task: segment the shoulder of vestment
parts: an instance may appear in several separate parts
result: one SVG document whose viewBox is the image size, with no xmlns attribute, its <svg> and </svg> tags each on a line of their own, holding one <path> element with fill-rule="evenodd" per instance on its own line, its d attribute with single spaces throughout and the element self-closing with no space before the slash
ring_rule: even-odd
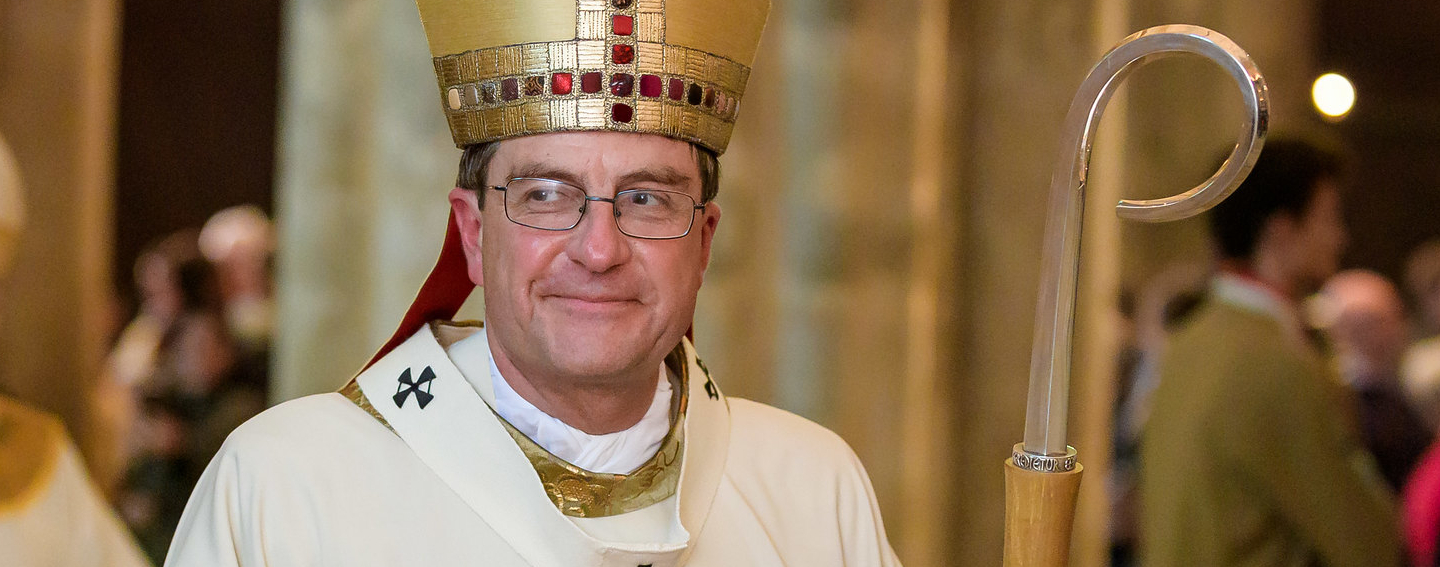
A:
<svg viewBox="0 0 1440 567">
<path fill-rule="evenodd" d="M 727 471 L 733 476 L 748 471 L 753 474 L 770 475 L 800 472 L 804 475 L 826 477 L 852 477 L 856 474 L 865 475 L 853 450 L 839 435 L 816 423 L 791 412 L 749 400 L 731 397 L 727 399 L 731 414 L 731 436 Z"/>
<path fill-rule="evenodd" d="M 52 415 L 29 407 L 0 395 L 0 513 L 25 507 L 47 487 L 62 447 L 66 444 L 66 433 L 59 419 Z"/>
</svg>

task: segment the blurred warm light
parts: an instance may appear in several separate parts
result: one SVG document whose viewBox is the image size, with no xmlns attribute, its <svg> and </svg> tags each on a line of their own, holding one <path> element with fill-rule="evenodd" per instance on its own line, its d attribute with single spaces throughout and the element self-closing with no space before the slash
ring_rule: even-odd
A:
<svg viewBox="0 0 1440 567">
<path fill-rule="evenodd" d="M 1345 116 L 1353 107 L 1356 95 L 1353 84 L 1345 77 L 1336 73 L 1328 73 L 1316 78 L 1312 88 L 1312 98 L 1318 111 L 1328 117 L 1333 118 L 1339 118 Z"/>
</svg>

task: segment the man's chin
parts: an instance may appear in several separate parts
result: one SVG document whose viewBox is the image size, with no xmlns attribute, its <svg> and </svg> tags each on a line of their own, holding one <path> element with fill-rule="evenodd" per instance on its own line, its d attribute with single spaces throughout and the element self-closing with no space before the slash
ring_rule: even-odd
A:
<svg viewBox="0 0 1440 567">
<path fill-rule="evenodd" d="M 583 376 L 605 376 L 626 372 L 643 363 L 650 355 L 654 342 L 641 339 L 643 334 L 632 329 L 602 328 L 587 332 L 584 325 L 579 328 L 569 328 L 567 332 L 552 336 L 546 341 L 552 363 L 558 369 L 569 374 Z"/>
</svg>

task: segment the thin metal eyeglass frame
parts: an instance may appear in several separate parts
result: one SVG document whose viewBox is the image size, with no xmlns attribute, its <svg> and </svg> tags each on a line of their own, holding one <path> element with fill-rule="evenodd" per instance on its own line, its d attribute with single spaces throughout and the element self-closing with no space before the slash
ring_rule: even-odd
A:
<svg viewBox="0 0 1440 567">
<path fill-rule="evenodd" d="M 539 230 L 558 232 L 572 230 L 582 222 L 591 202 L 597 201 L 610 203 L 614 212 L 611 216 L 614 220 L 617 229 L 623 234 L 632 238 L 648 240 L 671 240 L 686 237 L 693 229 L 695 211 L 704 210 L 709 201 L 700 202 L 692 207 L 693 210 L 685 231 L 679 235 L 663 237 L 639 236 L 626 231 L 620 224 L 618 211 L 614 209 L 617 200 L 622 195 L 642 191 L 671 193 L 684 196 L 696 202 L 693 196 L 677 191 L 661 189 L 633 189 L 618 191 L 615 196 L 610 198 L 591 196 L 583 188 L 558 180 L 542 178 L 518 177 L 509 179 L 506 185 L 495 185 L 485 186 L 484 189 L 496 190 L 508 196 L 508 185 L 518 181 L 528 180 L 549 182 L 578 189 L 584 196 L 584 202 L 579 216 L 573 224 L 564 228 L 547 228 L 534 226 L 520 222 L 511 217 L 508 208 L 508 199 L 502 198 L 502 204 L 507 220 L 518 225 Z"/>
</svg>

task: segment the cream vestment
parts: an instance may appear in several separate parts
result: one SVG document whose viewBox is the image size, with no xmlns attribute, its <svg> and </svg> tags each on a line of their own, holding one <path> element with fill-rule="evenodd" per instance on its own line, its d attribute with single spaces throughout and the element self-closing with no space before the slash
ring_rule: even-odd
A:
<svg viewBox="0 0 1440 567">
<path fill-rule="evenodd" d="M 798 416 L 747 400 L 725 397 L 710 381 L 688 341 L 683 343 L 687 398 L 679 415 L 683 443 L 678 484 L 672 496 L 624 514 L 580 518 L 562 514 L 555 499 L 566 487 L 544 486 L 531 459 L 485 401 L 490 395 L 489 375 L 468 380 L 448 357 L 433 323 L 423 328 L 356 378 L 361 395 L 321 394 L 281 404 L 237 428 L 209 466 L 188 505 L 168 558 L 167 565 L 280 565 L 393 566 L 397 565 L 590 566 L 890 566 L 899 564 L 887 540 L 869 479 L 853 452 L 838 436 Z"/>
</svg>

